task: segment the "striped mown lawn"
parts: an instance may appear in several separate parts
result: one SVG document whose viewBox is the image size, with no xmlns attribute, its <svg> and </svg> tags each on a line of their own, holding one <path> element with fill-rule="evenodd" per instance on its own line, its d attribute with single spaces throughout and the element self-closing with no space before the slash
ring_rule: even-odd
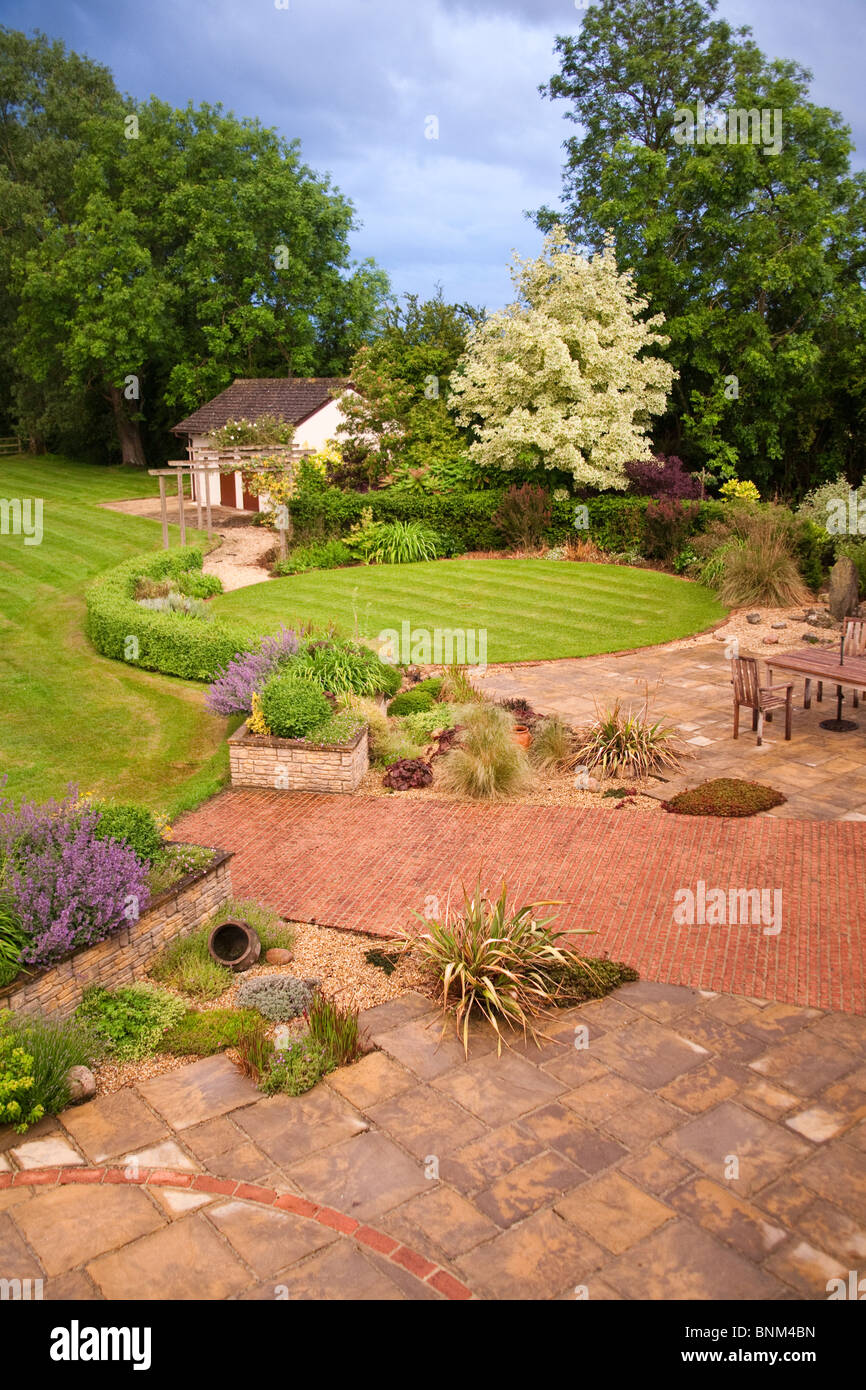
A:
<svg viewBox="0 0 866 1390">
<path fill-rule="evenodd" d="M 206 712 L 202 687 L 97 656 L 84 633 L 86 585 L 99 574 L 127 557 L 160 548 L 160 523 L 104 509 L 100 502 L 151 495 L 157 480 L 135 469 L 95 466 L 56 456 L 0 458 L 0 499 L 43 499 L 43 534 L 40 544 L 25 544 L 22 534 L 0 533 L 0 774 L 6 774 L 5 795 L 38 799 L 62 794 L 70 781 L 100 795 L 139 800 L 173 813 L 217 791 L 227 771 L 226 722 Z M 178 543 L 177 527 L 171 527 L 172 543 Z"/>
<path fill-rule="evenodd" d="M 240 590 L 214 600 L 219 613 L 253 619 L 264 631 L 308 619 L 319 626 L 332 619 L 343 630 L 371 639 L 408 621 L 412 630 L 486 630 L 488 662 L 575 657 L 657 644 L 706 629 L 724 617 L 726 611 L 708 590 L 686 580 L 652 571 L 616 566 L 523 559 L 455 560 L 393 566 L 365 566 L 293 576 Z"/>
</svg>

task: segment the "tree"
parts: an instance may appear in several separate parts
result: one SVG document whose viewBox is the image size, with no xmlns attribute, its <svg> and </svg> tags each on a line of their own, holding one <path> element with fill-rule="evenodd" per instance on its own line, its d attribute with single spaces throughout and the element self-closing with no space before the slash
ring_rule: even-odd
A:
<svg viewBox="0 0 866 1390">
<path fill-rule="evenodd" d="M 405 294 L 403 303 L 393 302 L 384 309 L 379 335 L 357 352 L 349 373 L 358 395 L 343 397 L 344 424 L 339 428 L 347 453 L 367 457 L 369 468 L 400 481 L 436 489 L 451 486 L 467 478 L 467 440 L 456 427 L 446 401 L 447 383 L 464 350 L 471 327 L 482 320 L 482 311 L 465 305 L 445 303 L 440 287 L 432 299 L 422 302 L 416 294 Z"/>
<path fill-rule="evenodd" d="M 747 30 L 713 18 L 717 0 L 599 0 L 585 12 L 580 34 L 556 39 L 561 69 L 541 91 L 571 104 L 567 117 L 582 129 L 566 142 L 562 211 L 541 210 L 536 219 L 543 228 L 561 219 L 581 245 L 598 249 L 611 229 L 620 265 L 635 270 L 637 289 L 665 314 L 670 343 L 667 355 L 680 373 L 669 412 L 656 429 L 656 444 L 696 468 L 707 466 L 724 476 L 739 470 L 768 490 L 797 491 L 815 476 L 862 473 L 866 303 L 864 295 L 866 176 L 850 174 L 851 135 L 838 114 L 808 101 L 810 74 L 793 62 L 766 60 Z"/>
<path fill-rule="evenodd" d="M 651 417 L 663 413 L 674 373 L 668 363 L 646 351 L 668 341 L 660 332 L 662 315 L 642 319 L 648 303 L 637 295 L 631 275 L 620 273 L 610 244 L 592 258 L 584 257 L 558 225 L 547 236 L 541 258 L 525 261 L 515 256 L 512 274 L 518 301 L 480 324 L 470 336 L 467 353 L 450 381 L 460 424 L 472 427 L 476 437 L 470 452 L 483 469 L 555 469 L 570 472 L 578 485 L 622 489 L 627 485 L 624 467 L 628 460 L 652 457 L 647 435 Z"/>
<path fill-rule="evenodd" d="M 119 99 L 108 74 L 47 40 L 1 31 L 0 74 L 8 72 L 13 95 L 2 113 L 9 128 L 0 135 L 0 184 L 18 209 L 4 287 L 13 327 L 13 358 L 24 395 L 41 383 L 48 394 L 60 378 L 63 391 L 76 401 L 98 396 L 112 412 L 124 461 L 142 463 L 146 451 L 142 431 L 160 448 L 166 427 L 240 375 L 341 374 L 372 328 L 388 279 L 371 263 L 351 264 L 347 240 L 356 223 L 351 203 L 301 162 L 298 143 L 209 104 L 177 111 L 155 98 L 139 105 Z M 45 140 L 50 176 L 42 170 L 34 142 Z M 69 113 L 93 89 L 77 125 Z"/>
</svg>

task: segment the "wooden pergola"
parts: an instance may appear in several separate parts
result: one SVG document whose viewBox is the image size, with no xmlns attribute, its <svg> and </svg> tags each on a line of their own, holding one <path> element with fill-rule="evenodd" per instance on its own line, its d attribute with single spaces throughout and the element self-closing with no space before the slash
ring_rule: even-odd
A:
<svg viewBox="0 0 866 1390">
<path fill-rule="evenodd" d="M 167 479 L 176 478 L 178 500 L 180 539 L 182 545 L 186 545 L 186 521 L 184 487 L 184 477 L 190 477 L 191 505 L 196 506 L 196 527 L 201 530 L 205 521 L 209 540 L 213 537 L 212 503 L 209 480 L 212 475 L 235 474 L 245 466 L 255 465 L 256 473 L 271 474 L 283 477 L 297 461 L 315 451 L 290 448 L 283 446 L 267 446 L 267 458 L 282 457 L 283 462 L 261 466 L 263 447 L 240 446 L 230 451 L 202 450 L 190 452 L 190 457 L 184 460 L 170 460 L 164 468 L 148 469 L 148 475 L 157 477 L 159 485 L 163 548 L 169 549 L 167 490 Z M 286 553 L 288 535 L 291 529 L 290 519 L 286 517 L 288 525 L 279 527 L 281 554 Z"/>
</svg>

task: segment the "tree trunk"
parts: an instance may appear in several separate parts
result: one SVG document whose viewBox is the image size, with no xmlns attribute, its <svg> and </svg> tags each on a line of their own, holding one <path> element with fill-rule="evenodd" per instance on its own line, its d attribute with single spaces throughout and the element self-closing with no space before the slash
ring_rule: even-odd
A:
<svg viewBox="0 0 866 1390">
<path fill-rule="evenodd" d="M 128 415 L 120 388 L 112 385 L 108 389 L 108 397 L 113 410 L 118 439 L 121 445 L 122 463 L 142 468 L 147 467 L 138 421 Z"/>
</svg>

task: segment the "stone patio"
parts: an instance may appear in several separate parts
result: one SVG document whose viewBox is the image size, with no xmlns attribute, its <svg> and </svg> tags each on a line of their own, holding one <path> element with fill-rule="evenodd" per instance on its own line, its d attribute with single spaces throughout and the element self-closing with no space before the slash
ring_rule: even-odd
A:
<svg viewBox="0 0 866 1390">
<path fill-rule="evenodd" d="M 866 1250 L 866 1020 L 850 1015 L 644 982 L 550 1019 L 541 1049 L 523 1041 L 497 1059 L 491 1031 L 475 1027 L 468 1062 L 451 1034 L 440 1040 L 440 1018 L 428 999 L 410 993 L 368 1012 L 362 1021 L 376 1049 L 300 1098 L 263 1098 L 226 1057 L 212 1057 L 43 1121 L 24 1137 L 5 1132 L 0 1140 L 0 1278 L 43 1279 L 45 1297 L 59 1299 L 661 1299 L 825 1300 L 827 1280 L 863 1266 Z"/>
<path fill-rule="evenodd" d="M 765 814 L 788 819 L 866 821 L 866 704 L 852 712 L 848 691 L 842 717 L 858 720 L 858 731 L 842 734 L 821 730 L 819 722 L 836 715 L 835 689 L 825 689 L 823 703 L 813 697 L 811 710 L 803 710 L 804 681 L 795 681 L 792 742 L 785 743 L 783 717 L 766 726 L 763 746 L 758 748 L 746 714 L 738 741 L 733 741 L 730 666 L 722 645 L 713 642 L 676 648 L 652 648 L 637 652 L 529 665 L 491 667 L 474 681 L 492 699 L 525 698 L 539 713 L 558 713 L 577 726 L 594 718 L 596 703 L 605 710 L 618 697 L 633 705 L 642 700 L 646 681 L 651 690 L 661 681 L 650 712 L 675 724 L 695 759 L 685 764 L 684 775 L 656 788 L 660 799 L 714 777 L 734 777 L 765 782 L 786 795 L 788 803 Z M 772 659 L 772 649 L 767 648 L 751 653 L 764 663 Z M 782 683 L 788 678 L 778 671 L 773 680 Z"/>
</svg>

